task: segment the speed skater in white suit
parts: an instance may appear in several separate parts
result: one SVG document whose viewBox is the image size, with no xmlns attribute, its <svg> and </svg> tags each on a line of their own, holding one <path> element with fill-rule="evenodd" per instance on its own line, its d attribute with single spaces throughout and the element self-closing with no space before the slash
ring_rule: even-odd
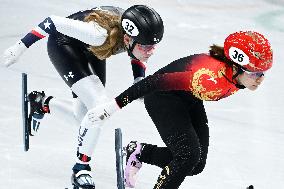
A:
<svg viewBox="0 0 284 189">
<path fill-rule="evenodd" d="M 31 46 L 39 40 L 48 36 L 47 49 L 50 60 L 61 77 L 72 91 L 73 97 L 73 107 L 67 107 L 68 110 L 74 109 L 70 116 L 74 116 L 80 125 L 78 146 L 76 163 L 73 168 L 73 184 L 78 187 L 85 188 L 95 188 L 95 184 L 91 172 L 90 161 L 101 130 L 101 125 L 92 126 L 83 120 L 89 110 L 94 108 L 99 104 L 107 100 L 104 87 L 106 82 L 106 59 L 111 56 L 123 52 L 127 52 L 131 60 L 132 69 L 134 78 L 134 83 L 144 78 L 146 68 L 144 64 L 153 53 L 157 44 L 162 40 L 164 29 L 163 22 L 159 14 L 153 9 L 144 5 L 135 5 L 125 10 L 117 7 L 109 6 L 96 7 L 96 8 L 77 12 L 67 17 L 51 16 L 47 18 L 15 44 L 7 49 L 4 53 L 4 65 L 8 67 L 16 62 L 21 55 Z M 30 110 L 33 116 L 33 122 L 31 131 L 31 135 L 35 135 L 38 131 L 39 123 L 46 113 L 55 112 L 59 103 L 51 96 L 46 96 L 44 92 L 33 91 L 28 96 L 30 104 Z"/>
</svg>

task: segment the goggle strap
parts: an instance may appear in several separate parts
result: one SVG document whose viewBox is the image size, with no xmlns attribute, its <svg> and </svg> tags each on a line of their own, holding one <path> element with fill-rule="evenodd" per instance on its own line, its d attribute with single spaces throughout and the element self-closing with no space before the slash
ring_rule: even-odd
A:
<svg viewBox="0 0 284 189">
<path fill-rule="evenodd" d="M 237 71 L 236 74 L 234 74 L 232 78 L 233 80 L 239 75 L 243 73 L 244 71 L 240 65 L 236 64 L 233 64 L 237 67 Z"/>
<path fill-rule="evenodd" d="M 134 59 L 138 60 L 133 54 L 133 50 L 135 46 L 137 43 L 134 39 L 132 45 L 129 45 L 129 48 L 127 48 L 127 52 L 130 57 Z"/>
<path fill-rule="evenodd" d="M 245 72 L 244 71 L 242 67 L 243 66 L 241 66 L 237 64 L 236 67 L 237 65 L 237 73 L 233 76 L 233 80 L 234 79 L 239 75 Z M 245 89 L 246 87 L 245 86 L 238 83 L 236 83 L 235 86 L 240 89 Z"/>
<path fill-rule="evenodd" d="M 245 89 L 246 87 L 243 85 L 237 84 L 239 83 L 234 83 L 233 80 L 240 74 L 244 72 L 241 67 L 242 66 L 237 65 L 239 64 L 234 64 L 237 68 L 237 73 L 232 76 L 232 81 L 230 81 L 224 74 L 223 76 L 229 81 L 234 84 L 237 88 L 241 89 Z M 233 67 L 232 68 L 233 70 Z"/>
</svg>

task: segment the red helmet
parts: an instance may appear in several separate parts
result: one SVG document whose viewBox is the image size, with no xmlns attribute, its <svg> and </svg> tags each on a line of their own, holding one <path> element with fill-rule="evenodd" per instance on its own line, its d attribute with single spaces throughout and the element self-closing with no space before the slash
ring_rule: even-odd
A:
<svg viewBox="0 0 284 189">
<path fill-rule="evenodd" d="M 229 35 L 225 40 L 224 45 L 224 52 L 227 58 L 240 65 L 245 69 L 252 72 L 262 72 L 267 70 L 272 67 L 273 59 L 273 53 L 269 42 L 263 35 L 256 32 L 250 31 L 245 32 L 241 31 Z"/>
</svg>

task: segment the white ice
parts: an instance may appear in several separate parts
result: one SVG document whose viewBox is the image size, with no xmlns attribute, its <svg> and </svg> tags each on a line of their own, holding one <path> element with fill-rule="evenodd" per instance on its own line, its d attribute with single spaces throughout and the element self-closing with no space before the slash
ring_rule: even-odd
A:
<svg viewBox="0 0 284 189">
<path fill-rule="evenodd" d="M 44 0 L 40 1 L 28 0 L 0 0 L 0 18 L 1 22 L 0 37 L 0 52 L 22 37 L 47 16 L 53 15 L 66 16 L 77 11 L 101 5 L 112 5 L 126 8 L 133 4 L 147 4 L 155 8 L 163 17 L 165 25 L 165 33 L 163 41 L 159 44 L 154 56 L 148 62 L 147 74 L 150 74 L 174 60 L 195 53 L 207 52 L 210 45 L 214 43 L 222 45 L 223 40 L 229 33 L 241 30 L 254 30 L 264 34 L 270 39 L 274 52 L 274 65 L 267 75 L 265 82 L 258 90 L 253 92 L 244 90 L 226 99 L 216 102 L 205 103 L 210 125 L 210 146 L 207 165 L 204 171 L 200 175 L 186 178 L 180 189 L 243 189 L 252 184 L 258 189 L 284 188 L 284 134 L 283 119 L 284 91 L 283 78 L 284 68 L 283 63 L 284 53 L 284 4 L 283 0 L 264 1 L 260 0 L 236 0 L 232 1 L 224 0 L 204 0 L 200 1 L 186 0 L 149 0 L 121 1 L 107 0 L 96 1 L 86 0 L 82 1 L 76 0 Z M 48 94 L 64 99 L 71 99 L 70 90 L 59 77 L 48 58 L 46 50 L 46 40 L 42 40 L 31 47 L 21 58 L 18 63 L 8 69 L 1 67 L 0 74 L 0 188 L 18 189 L 27 188 L 33 189 L 37 188 L 60 189 L 71 186 L 70 181 L 71 169 L 74 163 L 76 148 L 77 126 L 66 120 L 63 115 L 48 115 L 42 123 L 39 136 L 31 139 L 31 150 L 24 153 L 22 142 L 21 97 L 21 72 L 27 72 L 29 79 L 29 90 L 43 90 Z M 164 145 L 145 110 L 144 105 L 138 102 L 134 102 L 122 111 L 114 115 L 106 124 L 99 142 L 92 165 L 94 169 L 98 189 L 111 189 L 116 188 L 114 142 L 114 129 L 118 127 L 123 128 L 124 144 L 134 139 L 138 141 Z M 131 68 L 126 53 L 109 59 L 107 66 L 107 89 L 110 96 L 115 96 L 132 84 Z M 143 165 L 136 189 L 148 189 L 152 188 L 161 170 L 153 166 Z"/>
</svg>

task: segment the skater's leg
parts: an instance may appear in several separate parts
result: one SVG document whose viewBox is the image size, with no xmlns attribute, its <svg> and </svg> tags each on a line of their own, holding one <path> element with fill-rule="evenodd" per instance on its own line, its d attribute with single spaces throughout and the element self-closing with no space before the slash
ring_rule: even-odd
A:
<svg viewBox="0 0 284 189">
<path fill-rule="evenodd" d="M 88 110 L 87 111 L 87 107 L 84 104 L 78 97 L 71 99 L 65 99 L 54 97 L 48 101 L 48 112 L 51 116 L 56 115 L 56 117 L 62 121 L 67 122 L 71 125 L 74 125 L 79 126 Z M 35 116 L 33 116 L 33 120 L 34 122 L 35 118 L 38 123 L 39 124 L 42 120 L 46 112 L 43 112 L 45 100 L 44 99 L 48 98 L 48 96 L 43 98 L 42 102 L 38 102 L 40 106 L 38 111 L 37 109 L 36 112 Z M 36 105 L 30 103 L 34 110 Z M 36 93 L 40 93 L 42 92 L 33 91 L 33 93 L 38 92 Z M 33 132 L 33 135 L 37 133 L 38 132 Z"/>
<path fill-rule="evenodd" d="M 49 104 L 50 112 L 51 116 L 56 115 L 57 119 L 59 119 L 69 123 L 72 125 L 78 125 L 78 122 L 75 116 L 75 113 L 72 106 L 73 106 L 73 101 L 75 100 L 69 99 L 63 99 L 55 97 L 54 98 L 50 100 Z"/>
<path fill-rule="evenodd" d="M 195 168 L 192 174 L 194 175 L 197 174 L 201 173 L 205 166 L 207 157 L 209 142 L 209 132 L 208 121 L 204 106 L 202 102 L 195 102 L 188 110 L 191 116 L 192 122 L 192 124 L 198 136 L 200 144 L 201 150 L 201 156 L 200 160 L 198 164 Z M 144 144 L 143 151 L 140 156 L 139 160 L 142 162 L 153 165 L 155 165 L 162 168 L 166 166 L 171 160 L 172 162 L 172 154 L 170 150 L 166 147 L 159 147 L 155 145 L 148 144 Z"/>
<path fill-rule="evenodd" d="M 140 157 L 141 162 L 157 166 L 161 168 L 163 168 L 171 162 L 173 158 L 172 153 L 168 147 L 159 147 L 155 145 L 149 144 L 145 144 L 143 148 L 143 152 Z"/>
<path fill-rule="evenodd" d="M 59 43 L 55 36 L 50 36 L 48 42 L 48 53 L 51 61 L 59 74 L 65 82 L 71 89 L 79 101 L 75 101 L 74 105 L 75 109 L 74 113 L 79 121 L 83 118 L 82 114 L 93 108 L 101 102 L 103 102 L 106 98 L 104 94 L 105 74 L 105 60 L 100 60 L 95 57 L 86 56 L 86 55 L 80 48 L 73 44 L 64 44 Z M 87 169 L 91 156 L 94 150 L 94 146 L 98 139 L 101 128 L 99 127 L 91 127 L 84 119 L 80 125 L 78 140 L 78 150 L 77 159 L 78 163 L 75 164 L 73 168 L 73 183 L 76 185 L 83 186 L 90 185 L 94 186 L 90 171 L 90 169 Z M 86 176 L 89 179 L 85 179 Z"/>
<path fill-rule="evenodd" d="M 173 160 L 166 166 L 162 170 L 161 174 L 160 174 L 154 187 L 154 189 L 162 188 L 165 189 L 177 189 L 181 184 L 184 180 L 188 173 L 192 172 L 195 167 L 198 163 L 200 158 L 200 147 L 196 133 L 191 129 L 188 133 L 182 132 L 178 132 L 168 136 L 163 140 L 167 146 L 173 153 Z"/>
<path fill-rule="evenodd" d="M 198 137 L 192 125 L 192 121 L 189 113 L 187 109 L 188 104 L 185 104 L 184 100 L 181 97 L 167 93 L 155 93 L 145 97 L 145 106 L 156 127 L 162 139 L 170 151 L 172 156 L 168 155 L 168 160 L 172 159 L 163 169 L 160 175 L 154 188 L 173 189 L 178 188 L 185 178 L 189 172 L 192 172 L 194 168 L 198 163 L 200 158 L 200 145 Z M 158 161 L 160 155 L 156 154 L 152 154 L 152 156 L 156 157 Z"/>
<path fill-rule="evenodd" d="M 50 36 L 48 42 L 48 53 L 51 61 L 59 74 L 68 86 L 72 89 L 73 84 L 88 76 L 93 77 L 92 75 L 99 78 L 102 84 L 105 85 L 106 76 L 105 75 L 105 61 L 97 59 L 95 56 L 85 57 L 84 53 L 74 46 L 67 45 L 61 45 L 57 44 L 57 40 L 52 36 Z M 83 101 L 73 92 L 73 101 L 64 99 L 57 98 L 53 98 L 49 103 L 49 111 L 52 112 L 52 115 L 59 115 L 60 118 L 70 121 L 70 120 L 74 121 L 74 115 L 77 122 L 74 124 L 79 125 L 87 111 L 86 109 L 87 107 L 84 103 L 88 104 L 90 108 L 94 106 L 94 105 L 90 100 L 84 93 L 88 93 L 89 90 L 85 88 L 78 88 L 80 89 L 85 90 L 79 94 L 83 97 Z M 101 94 L 99 91 L 97 97 Z M 89 87 L 86 84 L 85 87 Z"/>
<path fill-rule="evenodd" d="M 83 103 L 85 105 L 86 105 L 87 110 L 89 110 L 93 108 L 99 104 L 105 102 L 108 100 L 107 96 L 105 94 L 105 90 L 103 85 L 98 77 L 94 75 L 92 75 L 84 78 L 78 81 L 71 87 L 73 92 L 77 95 L 81 103 L 78 103 L 79 105 Z M 80 126 L 78 138 L 78 152 L 85 155 L 89 157 L 91 157 L 93 153 L 100 134 L 102 128 L 100 124 L 92 125 L 88 122 L 88 117 L 86 113 L 85 114 Z"/>
<path fill-rule="evenodd" d="M 95 57 L 87 57 L 84 52 L 82 52 L 80 48 L 73 45 L 66 44 L 62 45 L 57 43 L 58 40 L 54 37 L 50 36 L 48 42 L 48 53 L 51 60 L 54 66 L 59 74 L 65 82 L 68 85 L 79 100 L 79 113 L 85 112 L 83 107 L 81 103 L 89 110 L 93 108 L 100 103 L 104 102 L 107 98 L 105 94 L 104 83 L 105 85 L 105 60 L 100 60 Z M 86 156 L 91 156 L 94 149 L 91 149 L 88 144 L 95 144 L 99 135 L 101 129 L 100 127 L 92 128 L 85 122 L 80 125 L 78 140 L 79 144 L 78 149 L 82 148 L 87 150 L 83 150 L 82 153 L 86 152 Z M 81 117 L 78 119 L 82 119 Z"/>
</svg>

